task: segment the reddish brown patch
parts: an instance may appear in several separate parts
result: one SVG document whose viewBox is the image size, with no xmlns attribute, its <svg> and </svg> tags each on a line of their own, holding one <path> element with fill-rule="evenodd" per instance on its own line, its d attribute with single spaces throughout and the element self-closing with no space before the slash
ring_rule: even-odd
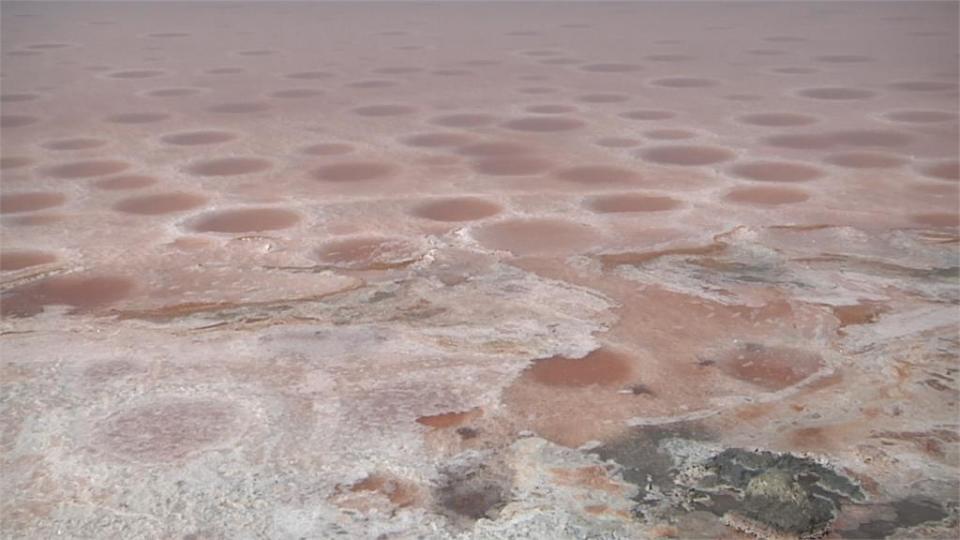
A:
<svg viewBox="0 0 960 540">
<path fill-rule="evenodd" d="M 202 215 L 192 224 L 191 229 L 200 232 L 237 233 L 279 230 L 293 227 L 301 221 L 301 216 L 295 212 L 281 208 L 234 208 L 215 211 Z"/>
<path fill-rule="evenodd" d="M 603 505 L 589 505 L 584 507 L 584 510 L 588 513 L 598 515 L 605 513 L 609 510 L 607 506 Z"/>
<path fill-rule="evenodd" d="M 596 197 L 587 205 L 594 211 L 600 213 L 625 213 L 648 212 L 660 212 L 675 209 L 682 206 L 681 202 L 670 197 L 660 196 L 653 196 L 638 194 L 619 194 Z"/>
<path fill-rule="evenodd" d="M 407 507 L 415 503 L 418 498 L 418 491 L 416 487 L 409 483 L 388 475 L 375 473 L 354 484 L 350 488 L 350 492 L 354 493 L 365 492 L 374 492 L 384 496 L 395 506 L 399 508 Z"/>
<path fill-rule="evenodd" d="M 930 213 L 917 214 L 910 217 L 912 221 L 920 225 L 935 227 L 960 227 L 960 215 L 953 212 L 934 212 Z"/>
<path fill-rule="evenodd" d="M 461 426 L 469 421 L 479 418 L 482 414 L 481 408 L 475 408 L 470 410 L 462 412 L 452 412 L 434 415 L 422 416 L 416 419 L 416 422 L 429 427 L 441 429 Z"/>
<path fill-rule="evenodd" d="M 580 359 L 557 357 L 538 360 L 519 377 L 504 393 L 503 403 L 524 429 L 531 429 L 546 439 L 558 444 L 575 447 L 589 440 L 600 440 L 614 436 L 625 428 L 628 419 L 636 415 L 641 404 L 655 398 L 648 395 L 640 397 L 622 389 L 633 383 L 641 383 L 634 380 L 631 365 L 635 359 L 604 349 L 600 349 Z"/>
<path fill-rule="evenodd" d="M 383 179 L 393 174 L 398 170 L 392 164 L 373 161 L 344 161 L 325 165 L 313 171 L 312 176 L 317 180 L 329 182 L 357 182 Z"/>
<path fill-rule="evenodd" d="M 822 427 L 814 427 L 798 428 L 790 434 L 789 439 L 792 445 L 801 448 L 823 448 L 828 446 L 831 440 L 828 430 Z"/>
<path fill-rule="evenodd" d="M 120 312 L 117 316 L 121 319 L 140 319 L 156 321 L 167 321 L 175 318 L 203 312 L 215 311 L 237 307 L 237 304 L 225 302 L 189 302 L 185 303 L 163 306 L 155 309 L 141 310 L 128 310 Z"/>
<path fill-rule="evenodd" d="M 29 215 L 17 217 L 18 218 L 11 219 L 11 223 L 21 226 L 41 226 L 56 223 L 62 221 L 65 217 L 61 214 L 44 214 L 40 215 Z"/>
<path fill-rule="evenodd" d="M 13 290 L 2 302 L 4 314 L 8 316 L 21 317 L 30 317 L 43 311 L 46 306 L 55 305 L 65 305 L 73 308 L 72 312 L 92 311 L 117 302 L 127 297 L 135 287 L 135 282 L 129 278 L 118 276 L 98 276 L 66 275 L 48 278 Z"/>
<path fill-rule="evenodd" d="M 650 533 L 653 538 L 680 538 L 680 532 L 678 528 L 674 526 L 666 525 L 659 525 L 661 526 L 656 526 L 650 529 Z"/>
<path fill-rule="evenodd" d="M 763 295 L 768 301 L 765 307 L 732 306 L 652 287 L 638 290 L 635 282 L 607 275 L 600 278 L 590 277 L 555 262 L 519 262 L 524 269 L 551 279 L 559 279 L 601 291 L 622 305 L 616 310 L 619 320 L 603 338 L 604 343 L 616 344 L 614 350 L 630 350 L 631 374 L 621 386 L 552 386 L 540 383 L 526 373 L 503 392 L 503 405 L 521 429 L 529 429 L 558 444 L 577 446 L 591 440 L 606 440 L 627 430 L 627 424 L 634 418 L 662 417 L 711 407 L 710 399 L 738 391 L 724 377 L 718 365 L 719 357 L 702 353 L 735 336 L 748 340 L 761 340 L 770 335 L 793 337 L 792 325 L 798 325 L 805 334 L 812 322 L 805 312 L 797 313 L 773 291 Z M 655 395 L 636 395 L 628 390 L 639 383 L 657 391 Z M 697 332 L 686 332 L 683 339 L 677 339 L 678 330 L 690 327 L 691 321 L 697 321 Z M 741 422 L 730 410 L 729 422 Z"/>
<path fill-rule="evenodd" d="M 755 405 L 746 405 L 738 408 L 735 413 L 737 418 L 744 421 L 750 421 L 767 415 L 776 412 L 776 408 L 768 404 L 757 404 Z"/>
<path fill-rule="evenodd" d="M 568 255 L 587 251 L 594 247 L 600 240 L 598 233 L 593 227 L 569 220 L 552 218 L 536 218 L 522 219 L 518 218 L 505 220 L 487 225 L 477 230 L 473 235 L 484 246 L 497 250 L 509 251 L 518 256 L 533 255 Z"/>
<path fill-rule="evenodd" d="M 121 199 L 112 208 L 120 212 L 139 215 L 157 215 L 181 212 L 198 207 L 206 202 L 207 198 L 198 194 L 186 192 L 167 192 Z"/>
<path fill-rule="evenodd" d="M 44 264 L 48 264 L 56 261 L 57 257 L 53 254 L 45 252 L 30 250 L 7 250 L 0 253 L 0 271 L 9 271 L 18 270 Z"/>
<path fill-rule="evenodd" d="M 624 383 L 629 379 L 631 372 L 629 359 L 621 354 L 602 348 L 594 351 L 580 359 L 574 359 L 557 356 L 546 359 L 538 360 L 527 370 L 527 374 L 536 382 L 552 386 L 573 386 L 578 387 L 594 385 L 611 386 Z"/>
<path fill-rule="evenodd" d="M 503 209 L 497 204 L 488 200 L 472 197 L 460 197 L 430 201 L 419 205 L 412 210 L 413 215 L 427 219 L 444 222 L 472 221 L 498 214 Z"/>
<path fill-rule="evenodd" d="M 583 508 L 586 513 L 598 516 L 606 516 L 618 519 L 626 520 L 631 518 L 630 514 L 623 510 L 619 510 L 611 508 L 605 505 L 601 505 L 588 505 Z"/>
<path fill-rule="evenodd" d="M 12 193 L 0 195 L 0 214 L 28 212 L 50 208 L 63 205 L 67 200 L 66 196 L 61 193 L 55 192 L 25 192 L 23 193 Z"/>
<path fill-rule="evenodd" d="M 776 391 L 796 384 L 818 371 L 822 365 L 822 360 L 819 354 L 804 350 L 785 347 L 770 347 L 759 344 L 748 343 L 720 355 L 716 363 L 724 373 L 737 379 L 754 384 L 767 390 Z"/>
<path fill-rule="evenodd" d="M 578 487 L 591 490 L 599 490 L 614 493 L 619 493 L 623 491 L 623 486 L 611 480 L 608 476 L 608 472 L 604 467 L 597 465 L 573 469 L 555 468 L 549 469 L 558 484 L 569 486 Z"/>
<path fill-rule="evenodd" d="M 863 302 L 859 304 L 840 306 L 832 306 L 833 315 L 839 320 L 841 328 L 846 326 L 867 324 L 875 322 L 881 314 L 890 310 L 887 307 L 881 304 L 873 302 Z"/>
<path fill-rule="evenodd" d="M 892 366 L 897 375 L 897 386 L 899 386 L 906 382 L 910 378 L 911 370 L 908 364 L 897 363 L 899 364 Z"/>
<path fill-rule="evenodd" d="M 937 429 L 935 430 L 920 432 L 894 432 L 886 431 L 873 434 L 870 438 L 879 438 L 900 440 L 911 443 L 919 450 L 928 455 L 942 459 L 945 455 L 944 444 L 955 444 L 960 441 L 960 435 L 955 431 L 944 429 Z"/>
<path fill-rule="evenodd" d="M 846 476 L 854 478 L 866 492 L 872 495 L 875 495 L 879 493 L 879 484 L 876 480 L 869 476 L 844 468 L 843 472 Z"/>
</svg>

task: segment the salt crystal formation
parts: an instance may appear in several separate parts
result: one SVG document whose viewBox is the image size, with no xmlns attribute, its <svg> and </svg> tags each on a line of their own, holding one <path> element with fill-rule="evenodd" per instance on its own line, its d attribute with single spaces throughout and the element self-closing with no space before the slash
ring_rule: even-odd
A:
<svg viewBox="0 0 960 540">
<path fill-rule="evenodd" d="M 0 275 L 0 536 L 7 538 L 297 539 L 302 538 L 957 538 L 960 482 L 958 188 L 958 6 L 956 2 L 568 3 L 3 2 L 2 11 L 2 167 Z"/>
</svg>

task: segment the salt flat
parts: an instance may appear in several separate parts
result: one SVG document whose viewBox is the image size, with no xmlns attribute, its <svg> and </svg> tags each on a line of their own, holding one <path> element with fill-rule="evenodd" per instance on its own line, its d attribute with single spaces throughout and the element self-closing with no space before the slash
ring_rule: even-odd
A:
<svg viewBox="0 0 960 540">
<path fill-rule="evenodd" d="M 0 535 L 5 538 L 803 538 L 956 538 L 960 483 L 958 81 L 957 2 L 315 3 L 257 2 L 4 2 L 1 7 L 0 246 Z"/>
</svg>

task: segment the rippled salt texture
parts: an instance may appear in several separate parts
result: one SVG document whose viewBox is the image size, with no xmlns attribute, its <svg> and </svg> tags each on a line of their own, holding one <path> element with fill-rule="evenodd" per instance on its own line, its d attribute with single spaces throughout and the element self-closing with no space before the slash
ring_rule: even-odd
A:
<svg viewBox="0 0 960 540">
<path fill-rule="evenodd" d="M 958 433 L 958 35 L 956 2 L 316 3 L 256 2 L 4 2 L 2 7 L 0 245 L 2 537 L 286 538 L 427 536 L 524 537 L 724 537 L 819 534 L 828 524 L 837 536 L 953 537 L 956 532 Z M 685 469 L 726 447 L 812 454 L 864 489 L 832 510 L 795 530 L 750 505 L 763 498 L 735 485 L 726 502 L 679 502 L 701 484 Z"/>
</svg>

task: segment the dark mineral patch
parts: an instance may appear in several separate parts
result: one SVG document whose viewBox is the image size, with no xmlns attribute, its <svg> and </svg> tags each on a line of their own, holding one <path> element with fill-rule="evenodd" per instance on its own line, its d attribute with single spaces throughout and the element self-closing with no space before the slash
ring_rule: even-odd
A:
<svg viewBox="0 0 960 540">
<path fill-rule="evenodd" d="M 890 503 L 896 513 L 896 518 L 892 520 L 875 520 L 860 524 L 856 529 L 838 531 L 843 538 L 854 539 L 881 539 L 890 536 L 898 529 L 911 527 L 925 523 L 943 520 L 949 515 L 940 504 L 935 501 L 918 497 L 911 497 Z"/>
<path fill-rule="evenodd" d="M 730 448 L 704 462 L 704 474 L 694 489 L 707 495 L 709 502 L 704 502 L 704 508 L 724 517 L 730 525 L 762 536 L 785 535 L 796 537 L 810 537 L 822 534 L 836 516 L 842 501 L 863 500 L 863 493 L 857 484 L 816 461 L 788 454 Z"/>
<path fill-rule="evenodd" d="M 704 268 L 709 272 L 722 274 L 723 279 L 735 282 L 764 283 L 779 283 L 786 280 L 785 270 L 775 264 L 750 261 L 742 262 L 736 260 L 716 258 L 691 259 L 690 264 L 695 271 L 702 272 Z"/>
<path fill-rule="evenodd" d="M 464 439 L 471 439 L 475 438 L 479 435 L 479 431 L 476 429 L 468 427 L 461 427 L 456 430 L 456 433 Z"/>
<path fill-rule="evenodd" d="M 440 485 L 434 490 L 434 497 L 438 505 L 438 511 L 462 525 L 467 525 L 471 522 L 486 517 L 493 517 L 497 510 L 506 504 L 509 491 L 509 475 L 491 463 L 480 462 L 469 464 L 460 464 L 446 468 L 441 471 L 443 475 Z"/>
<path fill-rule="evenodd" d="M 670 439 L 707 440 L 711 438 L 705 431 L 696 426 L 688 424 L 677 424 L 669 426 L 647 426 L 636 428 L 624 437 L 599 447 L 593 451 L 602 459 L 615 461 L 623 467 L 623 479 L 638 486 L 639 491 L 635 499 L 642 502 L 655 488 L 663 492 L 675 489 L 674 478 L 677 473 L 674 461 L 670 454 L 659 446 L 662 441 Z"/>
<path fill-rule="evenodd" d="M 631 386 L 627 390 L 633 395 L 655 395 L 655 392 L 646 385 L 642 384 L 636 384 Z"/>
</svg>

